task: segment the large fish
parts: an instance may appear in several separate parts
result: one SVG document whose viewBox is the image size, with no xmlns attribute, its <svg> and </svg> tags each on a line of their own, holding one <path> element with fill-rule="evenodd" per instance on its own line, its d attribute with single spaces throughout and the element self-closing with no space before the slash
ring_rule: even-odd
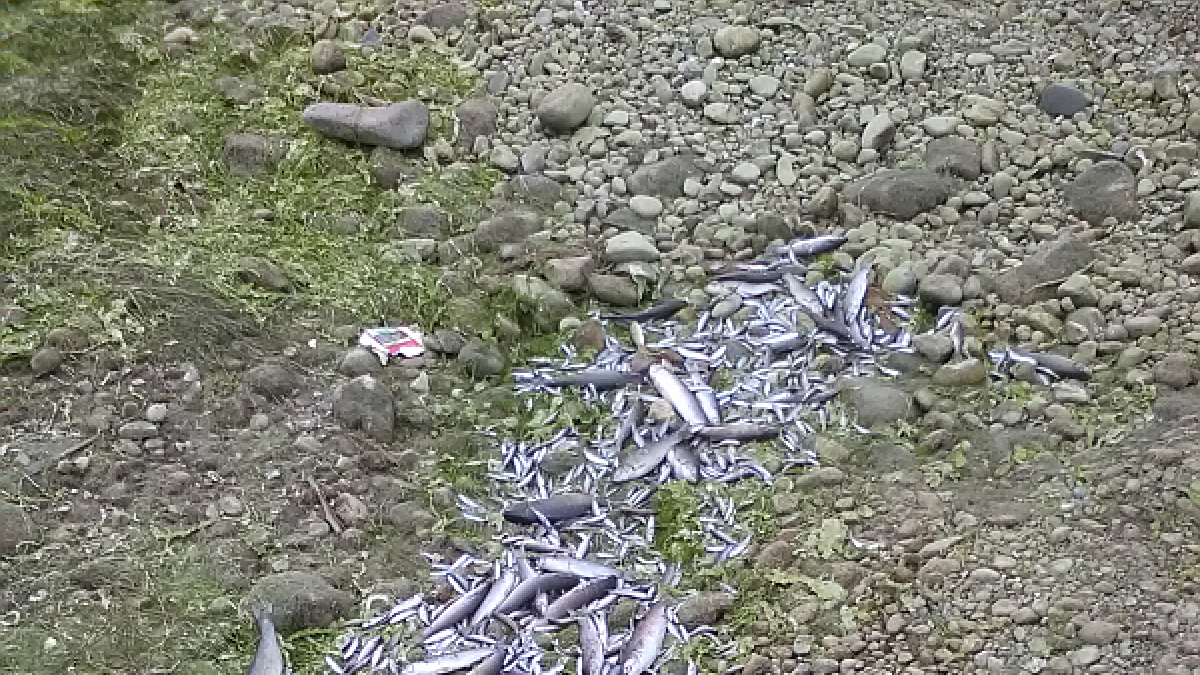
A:
<svg viewBox="0 0 1200 675">
<path fill-rule="evenodd" d="M 665 601 L 659 601 L 650 607 L 643 618 L 637 622 L 631 635 L 621 652 L 619 661 L 621 675 L 640 675 L 648 670 L 659 656 L 668 627 L 667 606 Z"/>
<path fill-rule="evenodd" d="M 808 238 L 794 240 L 784 245 L 772 248 L 772 252 L 778 255 L 801 257 L 813 257 L 836 250 L 849 240 L 844 236 L 827 234 Z"/>
<path fill-rule="evenodd" d="M 424 640 L 471 617 L 483 601 L 491 587 L 491 582 L 480 586 L 462 595 L 443 609 L 434 621 L 421 632 L 420 639 Z"/>
<path fill-rule="evenodd" d="M 702 407 L 696 397 L 672 371 L 658 363 L 650 366 L 648 373 L 650 379 L 658 391 L 672 406 L 690 428 L 697 429 L 708 424 L 708 419 Z"/>
<path fill-rule="evenodd" d="M 581 675 L 604 675 L 608 636 L 607 621 L 604 614 L 599 612 L 594 612 L 580 617 L 578 621 L 579 631 L 579 642 L 581 654 L 580 661 L 580 666 Z"/>
<path fill-rule="evenodd" d="M 600 368 L 593 368 L 584 370 L 530 379 L 531 384 L 543 386 L 560 387 L 568 386 L 579 387 L 592 387 L 601 391 L 621 388 L 631 384 L 639 383 L 644 379 L 641 374 L 634 372 L 625 372 Z"/>
<path fill-rule="evenodd" d="M 492 647 L 465 650 L 443 655 L 422 661 L 407 664 L 398 671 L 402 675 L 442 675 L 469 668 L 481 661 L 495 655 L 496 649 Z"/>
<path fill-rule="evenodd" d="M 497 609 L 496 613 L 508 613 L 522 609 L 528 605 L 541 593 L 551 594 L 565 591 L 579 584 L 581 578 L 575 574 L 565 573 L 541 573 L 523 581 L 514 589 Z"/>
<path fill-rule="evenodd" d="M 595 497 L 591 494 L 577 493 L 567 493 L 555 495 L 542 499 L 523 502 L 509 506 L 502 513 L 505 520 L 519 524 L 531 525 L 540 523 L 544 519 L 551 523 L 579 518 L 593 513 L 596 503 Z"/>
<path fill-rule="evenodd" d="M 495 579 L 484 598 L 475 611 L 468 625 L 470 629 L 478 627 L 494 614 L 496 610 L 503 602 L 518 583 L 518 573 L 513 569 L 506 569 Z"/>
<path fill-rule="evenodd" d="M 658 440 L 648 443 L 621 462 L 611 478 L 614 483 L 621 483 L 636 480 L 650 474 L 664 461 L 671 450 L 687 440 L 692 434 L 691 429 L 681 428 Z"/>
<path fill-rule="evenodd" d="M 284 675 L 287 671 L 271 612 L 265 605 L 259 604 L 254 608 L 253 613 L 259 637 L 257 648 L 246 675 Z"/>
<path fill-rule="evenodd" d="M 619 586 L 619 580 L 617 576 L 608 576 L 594 579 L 576 587 L 549 604 L 542 618 L 551 621 L 560 620 L 566 617 L 572 612 L 592 602 L 607 596 Z"/>
<path fill-rule="evenodd" d="M 675 299 L 669 299 L 639 312 L 611 315 L 601 315 L 600 319 L 615 321 L 647 321 L 659 319 L 668 319 L 688 305 L 686 301 Z"/>
<path fill-rule="evenodd" d="M 733 424 L 708 426 L 701 429 L 697 432 L 698 436 L 711 440 L 761 441 L 777 438 L 781 432 L 780 427 L 751 423 L 735 423 Z"/>
</svg>

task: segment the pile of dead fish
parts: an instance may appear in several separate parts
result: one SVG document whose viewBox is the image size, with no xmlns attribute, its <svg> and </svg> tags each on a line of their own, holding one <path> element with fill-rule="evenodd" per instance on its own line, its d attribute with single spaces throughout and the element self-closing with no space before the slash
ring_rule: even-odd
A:
<svg viewBox="0 0 1200 675">
<path fill-rule="evenodd" d="M 603 348 L 586 361 L 565 344 L 561 358 L 534 360 L 532 370 L 516 373 L 517 389 L 543 433 L 539 441 L 498 440 L 499 455 L 489 468 L 490 495 L 458 496 L 463 518 L 494 530 L 504 552 L 494 563 L 465 555 L 450 563 L 430 557 L 435 574 L 453 589 L 456 598 L 439 606 L 417 595 L 352 626 L 326 665 L 338 675 L 369 671 L 431 675 L 470 670 L 472 675 L 554 675 L 574 660 L 581 675 L 639 675 L 670 659 L 673 648 L 662 649 L 669 634 L 682 643 L 699 635 L 717 641 L 714 627 L 680 627 L 661 591 L 678 583 L 683 569 L 655 548 L 658 525 L 653 500 L 659 486 L 671 480 L 694 484 L 697 508 L 695 528 L 707 557 L 698 563 L 719 564 L 747 551 L 753 533 L 737 519 L 738 505 L 722 485 L 746 479 L 770 482 L 774 473 L 817 463 L 815 430 L 831 423 L 854 427 L 835 403 L 838 379 L 847 375 L 888 377 L 898 375 L 878 359 L 887 350 L 912 351 L 907 315 L 913 300 L 871 298 L 869 265 L 853 271 L 845 282 L 805 283 L 807 259 L 837 249 L 846 239 L 822 235 L 773 249 L 765 259 L 735 266 L 716 277 L 717 301 L 689 323 L 673 319 L 687 304 L 672 299 L 635 314 L 602 317 L 610 327 L 627 327 L 627 343 L 610 331 Z M 1070 360 L 1007 349 L 990 354 L 1000 377 L 1022 363 L 1044 378 L 1079 376 Z M 601 416 L 585 432 L 541 405 L 568 391 Z M 934 330 L 948 332 L 958 354 L 965 354 L 963 316 L 951 310 L 939 314 Z M 622 600 L 637 603 L 629 629 L 611 628 L 609 610 Z M 578 644 L 559 644 L 559 630 L 577 625 Z M 731 653 L 735 646 L 717 644 L 716 653 Z"/>
</svg>

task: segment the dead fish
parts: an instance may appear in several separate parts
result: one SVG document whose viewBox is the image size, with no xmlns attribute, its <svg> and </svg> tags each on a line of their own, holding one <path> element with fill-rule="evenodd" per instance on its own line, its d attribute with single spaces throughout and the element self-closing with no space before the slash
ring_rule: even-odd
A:
<svg viewBox="0 0 1200 675">
<path fill-rule="evenodd" d="M 286 667 L 271 613 L 265 606 L 260 604 L 255 607 L 253 613 L 259 637 L 257 648 L 246 675 L 283 675 L 287 672 Z"/>
<path fill-rule="evenodd" d="M 579 577 L 588 578 L 621 577 L 622 573 L 618 570 L 607 565 L 573 557 L 555 556 L 541 558 L 541 568 L 547 572 L 574 574 Z"/>
<path fill-rule="evenodd" d="M 550 621 L 561 620 L 574 611 L 594 601 L 605 597 L 618 587 L 620 581 L 615 574 L 594 579 L 578 586 L 567 592 L 551 603 L 543 614 L 543 618 Z"/>
<path fill-rule="evenodd" d="M 804 311 L 811 316 L 816 315 L 824 316 L 824 304 L 813 290 L 804 284 L 799 278 L 794 275 L 789 274 L 784 276 L 784 282 L 789 292 Z"/>
<path fill-rule="evenodd" d="M 670 299 L 638 312 L 613 315 L 600 315 L 601 319 L 613 321 L 649 321 L 659 319 L 668 319 L 688 305 L 686 301 L 675 299 Z"/>
<path fill-rule="evenodd" d="M 604 615 L 598 612 L 581 616 L 578 621 L 579 631 L 579 643 L 581 652 L 580 665 L 581 675 L 603 675 L 605 670 L 606 652 L 608 641 L 607 621 Z"/>
<path fill-rule="evenodd" d="M 776 269 L 750 270 L 735 270 L 719 274 L 714 277 L 715 281 L 726 282 L 757 283 L 772 283 L 777 281 L 782 278 L 784 271 L 781 267 Z"/>
<path fill-rule="evenodd" d="M 450 604 L 439 614 L 435 620 L 420 633 L 420 639 L 425 640 L 441 631 L 451 627 L 472 616 L 489 591 L 491 584 L 486 583 L 462 595 Z"/>
<path fill-rule="evenodd" d="M 557 387 L 571 386 L 578 387 L 592 387 L 600 391 L 622 388 L 631 384 L 639 383 L 643 380 L 643 376 L 634 372 L 626 372 L 611 370 L 603 368 L 594 368 L 581 371 L 535 378 L 529 382 L 535 385 Z"/>
<path fill-rule="evenodd" d="M 1083 365 L 1067 357 L 1046 353 L 1024 352 L 1037 362 L 1037 366 L 1052 371 L 1058 378 L 1072 379 L 1086 381 L 1090 379 L 1090 371 Z M 1015 352 L 1020 350 L 1012 350 Z"/>
<path fill-rule="evenodd" d="M 470 649 L 452 653 L 417 662 L 407 664 L 399 671 L 401 675 L 441 675 L 469 668 L 495 654 L 495 647 L 482 648 Z"/>
<path fill-rule="evenodd" d="M 555 495 L 542 499 L 524 502 L 512 505 L 505 509 L 502 514 L 505 520 L 518 524 L 531 525 L 539 523 L 543 518 L 551 523 L 578 518 L 593 513 L 597 501 L 593 495 L 580 493 L 568 493 Z"/>
<path fill-rule="evenodd" d="M 534 600 L 541 593 L 553 594 L 569 590 L 580 583 L 580 576 L 568 573 L 543 573 L 522 581 L 508 596 L 495 612 L 505 614 L 522 609 Z"/>
<path fill-rule="evenodd" d="M 509 646 L 505 643 L 500 643 L 494 649 L 493 653 L 482 660 L 467 674 L 469 675 L 501 675 Z"/>
<path fill-rule="evenodd" d="M 656 441 L 647 444 L 625 460 L 621 462 L 611 478 L 614 483 L 621 483 L 639 479 L 653 472 L 666 458 L 668 453 L 675 447 L 692 436 L 690 429 L 682 428 Z"/>
<path fill-rule="evenodd" d="M 777 255 L 781 255 L 801 257 L 813 257 L 836 250 L 849 240 L 844 236 L 827 234 L 808 238 L 794 240 L 784 245 L 775 247 L 771 250 Z"/>
<path fill-rule="evenodd" d="M 666 601 L 659 601 L 650 607 L 645 616 L 636 624 L 630 637 L 621 652 L 619 659 L 621 675 L 640 675 L 648 670 L 659 656 L 667 630 L 668 622 Z"/>
<path fill-rule="evenodd" d="M 695 396 L 672 371 L 661 365 L 655 364 L 650 366 L 648 373 L 650 379 L 660 394 L 671 404 L 682 419 L 692 428 L 699 428 L 705 426 L 708 421 L 703 409 Z"/>
<path fill-rule="evenodd" d="M 748 423 L 736 423 L 732 424 L 709 426 L 701 429 L 697 432 L 698 436 L 711 440 L 761 441 L 777 438 L 781 432 L 781 428 L 767 425 Z"/>
<path fill-rule="evenodd" d="M 643 423 L 647 411 L 647 407 L 642 398 L 639 396 L 633 399 L 630 410 L 625 413 L 615 434 L 614 443 L 617 450 L 621 450 L 629 439 L 633 437 L 635 430 Z"/>
<path fill-rule="evenodd" d="M 670 465 L 673 476 L 678 480 L 694 483 L 699 480 L 700 470 L 700 458 L 693 448 L 686 444 L 678 444 L 667 454 L 667 460 Z"/>
<path fill-rule="evenodd" d="M 488 592 L 474 613 L 468 625 L 472 628 L 479 626 L 491 616 L 518 583 L 518 576 L 515 570 L 506 568 L 492 584 Z"/>
</svg>

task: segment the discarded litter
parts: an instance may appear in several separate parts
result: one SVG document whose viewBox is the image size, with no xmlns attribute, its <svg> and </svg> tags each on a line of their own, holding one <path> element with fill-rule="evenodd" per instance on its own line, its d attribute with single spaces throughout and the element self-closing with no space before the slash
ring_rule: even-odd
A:
<svg viewBox="0 0 1200 675">
<path fill-rule="evenodd" d="M 364 329 L 359 338 L 359 344 L 369 349 L 377 355 L 382 363 L 386 365 L 389 359 L 396 356 L 411 358 L 422 355 L 425 350 L 421 333 L 413 327 L 400 326 L 396 327 L 385 327 Z"/>
</svg>

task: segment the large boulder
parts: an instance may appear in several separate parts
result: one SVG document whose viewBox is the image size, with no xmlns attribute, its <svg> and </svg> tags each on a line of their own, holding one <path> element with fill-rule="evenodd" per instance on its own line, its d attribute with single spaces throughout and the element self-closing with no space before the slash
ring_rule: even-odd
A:
<svg viewBox="0 0 1200 675">
<path fill-rule="evenodd" d="M 1095 255 L 1088 243 L 1066 234 L 1058 239 L 1041 243 L 1037 251 L 1020 265 L 997 276 L 992 282 L 993 290 L 1006 302 L 1032 302 L 1053 297 L 1058 294 L 1057 285 L 1049 282 L 1066 279 L 1091 263 Z"/>
<path fill-rule="evenodd" d="M 905 390 L 872 378 L 845 378 L 838 385 L 839 400 L 856 413 L 858 424 L 869 428 L 878 424 L 888 424 L 898 420 L 914 419 L 918 411 L 912 395 Z"/>
<path fill-rule="evenodd" d="M 534 319 L 538 327 L 544 331 L 556 331 L 560 320 L 574 311 L 574 305 L 570 299 L 563 291 L 556 288 L 540 277 L 529 275 L 519 274 L 513 276 L 512 287 L 517 297 L 531 304 L 534 308 Z"/>
<path fill-rule="evenodd" d="M 1137 198 L 1137 178 L 1127 164 L 1114 160 L 1107 160 L 1096 163 L 1080 174 L 1064 191 L 1067 202 L 1072 211 L 1082 219 L 1093 225 L 1099 225 L 1105 218 L 1113 217 L 1120 221 L 1135 221 L 1141 216 Z"/>
<path fill-rule="evenodd" d="M 400 208 L 397 213 L 394 236 L 398 238 L 411 237 L 421 237 L 439 239 L 443 239 L 450 235 L 450 219 L 448 214 L 440 208 L 432 206 L 415 206 Z"/>
<path fill-rule="evenodd" d="M 917 215 L 945 202 L 951 192 L 948 179 L 934 171 L 909 169 L 881 171 L 869 177 L 849 184 L 844 191 L 845 202 L 863 206 L 873 211 L 891 215 L 902 220 L 909 220 Z"/>
<path fill-rule="evenodd" d="M 954 136 L 933 139 L 927 145 L 924 158 L 926 166 L 931 170 L 974 181 L 981 174 L 981 149 L 977 143 L 968 139 Z"/>
<path fill-rule="evenodd" d="M 37 542 L 40 538 L 40 534 L 22 508 L 18 505 L 0 501 L 0 558 L 16 554 L 22 542 Z"/>
<path fill-rule="evenodd" d="M 543 229 L 542 217 L 532 211 L 521 209 L 516 209 L 502 213 L 482 222 L 478 225 L 474 234 L 476 245 L 486 251 L 496 251 L 502 244 L 518 243 L 522 242 L 531 235 Z"/>
<path fill-rule="evenodd" d="M 542 99 L 537 107 L 536 113 L 543 126 L 550 131 L 558 133 L 570 133 L 585 123 L 595 105 L 595 99 L 590 88 L 578 83 L 567 83 L 553 90 Z"/>
<path fill-rule="evenodd" d="M 409 100 L 382 107 L 368 107 L 345 103 L 322 102 L 311 105 L 302 113 L 302 120 L 315 130 L 327 136 L 350 142 L 371 146 L 380 146 L 400 150 L 410 150 L 421 146 L 425 141 L 430 123 L 430 112 L 426 104 L 418 100 Z"/>
<path fill-rule="evenodd" d="M 628 188 L 634 195 L 650 195 L 662 198 L 673 199 L 683 195 L 683 184 L 687 178 L 702 175 L 695 166 L 693 158 L 689 155 L 677 155 L 638 168 L 628 179 Z"/>
<path fill-rule="evenodd" d="M 1039 98 L 1039 107 L 1048 114 L 1054 116 L 1070 116 L 1085 109 L 1087 105 L 1086 95 L 1078 89 L 1069 85 L 1058 83 L 1047 85 L 1043 90 Z"/>
<path fill-rule="evenodd" d="M 496 105 L 488 98 L 471 98 L 462 102 L 455 111 L 459 126 L 457 141 L 460 146 L 468 148 L 474 147 L 476 137 L 490 138 L 497 130 L 498 111 Z"/>
<path fill-rule="evenodd" d="M 353 429 L 360 429 L 371 437 L 381 441 L 390 441 L 393 436 L 395 424 L 395 404 L 393 394 L 387 386 L 371 375 L 365 374 L 351 380 L 337 389 L 334 394 L 333 415 L 343 426 Z"/>
<path fill-rule="evenodd" d="M 726 58 L 737 58 L 757 51 L 761 43 L 761 34 L 757 29 L 747 26 L 726 26 L 717 30 L 713 37 L 713 46 L 720 55 Z"/>
<path fill-rule="evenodd" d="M 355 601 L 353 594 L 335 588 L 319 575 L 303 571 L 288 571 L 267 576 L 256 582 L 251 588 L 247 597 L 247 605 L 264 605 L 271 614 L 277 629 L 283 633 L 312 628 L 325 628 L 337 621 L 348 617 L 354 609 Z"/>
</svg>

